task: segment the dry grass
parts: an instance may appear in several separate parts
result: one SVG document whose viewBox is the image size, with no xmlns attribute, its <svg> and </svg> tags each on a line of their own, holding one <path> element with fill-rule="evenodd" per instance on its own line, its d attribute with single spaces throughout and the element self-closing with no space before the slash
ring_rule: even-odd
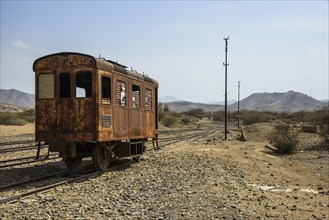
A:
<svg viewBox="0 0 329 220">
<path fill-rule="evenodd" d="M 23 126 L 4 125 L 0 125 L 0 137 L 4 137 L 20 135 L 27 134 L 34 134 L 35 125 L 34 123 L 30 123 Z"/>
</svg>

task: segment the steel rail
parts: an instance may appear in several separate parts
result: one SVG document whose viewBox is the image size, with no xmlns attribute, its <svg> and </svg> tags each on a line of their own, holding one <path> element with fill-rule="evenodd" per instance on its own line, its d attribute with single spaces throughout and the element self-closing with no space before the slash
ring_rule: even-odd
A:
<svg viewBox="0 0 329 220">
<path fill-rule="evenodd" d="M 63 171 L 65 172 L 60 172 L 47 175 L 28 180 L 15 183 L 6 185 L 0 187 L 0 191 L 4 191 L 3 190 L 12 188 L 24 185 L 25 184 L 27 184 L 40 181 L 41 180 L 42 180 L 54 177 L 59 177 L 67 175 L 71 173 L 71 171 Z"/>
<path fill-rule="evenodd" d="M 36 143 L 36 141 L 34 140 L 23 140 L 21 141 L 16 141 L 4 142 L 0 142 L 0 146 L 14 145 L 21 144 L 25 144 Z"/>
<path fill-rule="evenodd" d="M 31 146 L 25 146 L 15 147 L 0 149 L 0 153 L 5 153 L 14 152 L 21 151 L 30 150 L 37 149 L 37 146 L 33 145 L 29 145 Z M 41 148 L 46 148 L 46 145 L 42 145 Z"/>
<path fill-rule="evenodd" d="M 162 147 L 173 144 L 179 142 L 186 140 L 191 139 L 195 137 L 199 137 L 202 134 L 202 135 L 208 133 L 208 131 L 206 131 L 202 133 L 200 135 L 200 133 L 187 136 L 180 137 L 176 139 L 173 138 L 173 141 L 171 141 L 168 143 L 163 144 L 158 146 L 159 148 Z"/>
<path fill-rule="evenodd" d="M 103 172 L 101 171 L 96 171 L 94 172 L 88 173 L 72 179 L 62 181 L 52 184 L 41 187 L 31 191 L 12 196 L 5 198 L 0 200 L 0 204 L 5 203 L 18 201 L 20 199 L 40 193 L 48 191 L 62 185 L 76 183 L 100 176 Z M 116 165 L 113 167 L 108 168 L 105 172 L 116 170 L 134 163 L 134 162 L 135 161 L 131 160 L 127 162 L 122 164 Z"/>
<path fill-rule="evenodd" d="M 2 160 L 1 159 L 0 164 L 12 162 L 17 161 L 21 161 L 30 159 L 32 160 L 36 159 L 36 156 L 28 156 L 30 157 L 15 158 L 14 159 Z M 41 155 L 38 157 L 44 157 L 42 158 L 47 157 L 57 155 L 59 154 L 57 153 L 51 153 L 53 154 L 45 155 Z"/>
<path fill-rule="evenodd" d="M 3 168 L 17 166 L 27 164 L 40 162 L 50 160 L 61 159 L 61 157 L 59 156 L 55 157 L 49 157 L 38 159 L 33 160 L 31 161 L 27 161 L 21 162 L 10 164 L 1 165 L 0 168 L 0 169 Z"/>
</svg>

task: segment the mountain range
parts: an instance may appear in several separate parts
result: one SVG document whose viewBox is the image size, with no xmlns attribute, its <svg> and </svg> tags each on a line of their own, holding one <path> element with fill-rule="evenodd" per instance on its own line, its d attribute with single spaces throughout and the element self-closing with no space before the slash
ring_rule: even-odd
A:
<svg viewBox="0 0 329 220">
<path fill-rule="evenodd" d="M 327 102 L 323 102 L 301 93 L 293 91 L 289 91 L 285 93 L 255 93 L 240 101 L 240 109 L 260 111 L 286 112 L 307 111 L 313 111 L 328 105 Z M 181 112 L 187 111 L 196 108 L 200 108 L 207 112 L 212 112 L 220 110 L 224 110 L 224 105 L 216 104 L 210 104 L 196 103 L 184 101 L 176 101 L 172 102 L 165 102 L 172 111 Z M 237 111 L 238 107 L 238 103 L 236 102 L 232 104 L 228 104 L 228 111 Z"/>
<path fill-rule="evenodd" d="M 322 102 L 304 94 L 293 91 L 289 91 L 284 93 L 255 93 L 240 101 L 240 109 L 245 109 L 249 110 L 262 111 L 289 112 L 294 112 L 303 110 L 308 111 L 312 111 L 328 105 L 328 101 Z M 165 97 L 160 97 L 158 101 L 165 103 L 171 111 L 182 112 L 197 108 L 201 108 L 206 112 L 212 112 L 225 109 L 223 104 L 199 103 L 188 102 L 172 96 L 167 96 Z M 7 90 L 3 89 L 0 89 L 0 104 L 5 105 L 10 105 L 10 110 L 15 108 L 11 106 L 18 106 L 28 108 L 34 108 L 35 96 L 18 90 L 12 89 Z M 237 111 L 238 106 L 237 102 L 230 104 L 235 100 L 230 100 L 228 103 L 228 111 Z"/>
<path fill-rule="evenodd" d="M 33 108 L 35 104 L 35 97 L 33 94 L 29 94 L 15 89 L 4 90 L 6 89 L 0 89 L 0 103 L 3 104 L 8 104 L 23 107 L 29 108 Z"/>
</svg>

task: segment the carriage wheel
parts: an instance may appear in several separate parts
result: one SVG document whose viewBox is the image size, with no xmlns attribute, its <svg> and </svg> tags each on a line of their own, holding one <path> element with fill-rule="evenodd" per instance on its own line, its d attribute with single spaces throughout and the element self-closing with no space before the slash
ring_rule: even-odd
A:
<svg viewBox="0 0 329 220">
<path fill-rule="evenodd" d="M 68 157 L 65 159 L 65 163 L 67 167 L 71 170 L 75 170 L 76 169 L 80 166 L 82 162 L 82 158 L 81 157 L 77 157 L 73 158 Z"/>
<path fill-rule="evenodd" d="M 94 148 L 92 152 L 92 156 L 93 164 L 96 170 L 99 170 L 104 171 L 108 168 L 110 160 L 108 159 L 106 151 L 101 145 L 97 144 Z"/>
</svg>

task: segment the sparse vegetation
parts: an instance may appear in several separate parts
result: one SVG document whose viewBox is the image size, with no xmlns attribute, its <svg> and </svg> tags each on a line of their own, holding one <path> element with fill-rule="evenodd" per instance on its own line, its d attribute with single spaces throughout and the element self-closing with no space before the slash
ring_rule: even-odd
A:
<svg viewBox="0 0 329 220">
<path fill-rule="evenodd" d="M 282 123 L 275 125 L 275 130 L 269 134 L 269 139 L 273 145 L 277 148 L 279 153 L 285 154 L 293 152 L 298 142 L 297 136 L 298 132 L 291 125 L 283 123 Z"/>
<path fill-rule="evenodd" d="M 244 125 L 248 125 L 263 122 L 269 122 L 276 119 L 277 117 L 273 114 L 275 113 L 265 112 L 259 112 L 246 110 L 242 110 L 241 113 L 241 120 L 242 120 Z"/>
<path fill-rule="evenodd" d="M 319 126 L 320 128 L 320 135 L 325 138 L 326 142 L 329 143 L 329 107 L 316 111 L 316 113 L 315 124 Z"/>
<path fill-rule="evenodd" d="M 161 120 L 161 123 L 166 127 L 170 127 L 175 124 L 178 120 L 178 118 L 171 114 L 167 114 L 163 116 Z"/>
<path fill-rule="evenodd" d="M 192 109 L 188 111 L 183 112 L 183 114 L 190 116 L 191 116 L 201 119 L 205 116 L 205 113 L 203 109 L 199 108 L 194 108 L 196 109 Z"/>
<path fill-rule="evenodd" d="M 190 123 L 191 123 L 191 117 L 187 115 L 183 115 L 180 119 L 181 122 L 186 125 Z"/>
<path fill-rule="evenodd" d="M 225 112 L 221 110 L 219 111 L 213 112 L 212 115 L 212 120 L 217 121 L 225 121 Z M 233 112 L 227 112 L 227 117 L 229 121 L 235 120 L 235 113 Z"/>
<path fill-rule="evenodd" d="M 16 125 L 20 126 L 24 125 L 28 123 L 33 123 L 35 120 L 35 111 L 34 109 L 30 109 L 22 112 L 0 112 L 0 124 L 3 125 Z"/>
</svg>

